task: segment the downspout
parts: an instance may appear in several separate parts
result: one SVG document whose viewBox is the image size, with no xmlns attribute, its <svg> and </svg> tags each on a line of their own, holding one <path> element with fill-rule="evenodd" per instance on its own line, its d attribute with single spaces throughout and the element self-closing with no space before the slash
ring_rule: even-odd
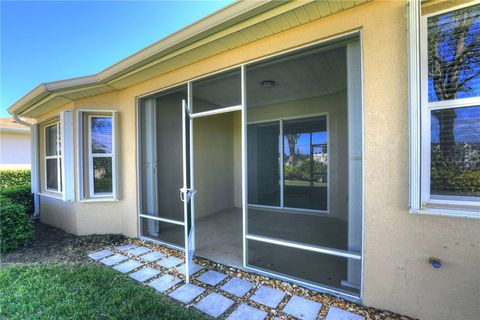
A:
<svg viewBox="0 0 480 320">
<path fill-rule="evenodd" d="M 31 168 L 31 182 L 32 191 L 34 199 L 34 210 L 33 217 L 34 219 L 38 219 L 40 215 L 39 198 L 36 186 L 33 185 L 34 181 L 35 180 L 35 184 L 37 179 L 32 179 L 32 178 L 35 174 L 36 177 L 37 173 L 36 170 L 37 166 L 32 164 Z M 13 118 L 19 123 L 30 128 L 30 131 L 31 135 L 33 134 L 32 129 L 33 129 L 33 125 L 21 119 L 21 117 L 17 114 L 13 114 Z M 32 154 L 31 154 L 31 159 L 33 160 L 37 158 Z M 32 144 L 32 149 L 33 147 L 33 142 Z"/>
<path fill-rule="evenodd" d="M 30 128 L 32 127 L 32 124 L 29 123 L 21 119 L 19 115 L 17 114 L 13 114 L 13 119 L 14 117 L 15 121 L 19 122 L 21 124 Z"/>
</svg>

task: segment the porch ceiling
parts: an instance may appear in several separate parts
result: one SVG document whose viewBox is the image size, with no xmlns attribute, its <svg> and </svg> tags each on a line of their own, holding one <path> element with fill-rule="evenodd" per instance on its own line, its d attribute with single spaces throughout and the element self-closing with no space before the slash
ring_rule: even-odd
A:
<svg viewBox="0 0 480 320">
<path fill-rule="evenodd" d="M 296 56 L 293 60 L 288 57 L 276 62 L 273 68 L 268 67 L 269 62 L 259 64 L 248 67 L 247 88 L 248 107 L 251 108 L 283 102 L 305 99 L 338 93 L 346 89 L 347 85 L 346 68 L 346 53 L 345 46 L 338 47 L 314 53 L 310 51 L 308 55 L 301 57 Z M 222 90 L 218 90 L 218 83 L 207 83 L 198 88 L 194 85 L 194 99 L 200 99 L 210 105 L 226 106 L 235 99 L 239 85 L 239 73 L 222 77 Z M 275 81 L 275 86 L 266 89 L 260 84 L 266 80 Z"/>
<path fill-rule="evenodd" d="M 240 1 L 228 6 L 125 59 L 100 72 L 96 75 L 41 84 L 11 106 L 8 111 L 13 114 L 17 114 L 27 117 L 36 117 L 49 109 L 61 106 L 67 102 L 99 94 L 124 88 L 204 59 L 272 35 L 362 4 L 370 0 L 300 1 L 286 2 L 270 1 Z"/>
</svg>

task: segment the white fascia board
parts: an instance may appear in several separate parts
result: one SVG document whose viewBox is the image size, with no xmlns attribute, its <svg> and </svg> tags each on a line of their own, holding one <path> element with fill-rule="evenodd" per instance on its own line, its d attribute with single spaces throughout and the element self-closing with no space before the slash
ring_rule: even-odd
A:
<svg viewBox="0 0 480 320">
<path fill-rule="evenodd" d="M 82 87 L 87 90 L 89 86 L 109 86 L 108 82 L 120 77 L 125 74 L 165 55 L 200 40 L 248 19 L 255 16 L 284 5 L 288 6 L 290 11 L 294 7 L 306 5 L 309 1 L 303 2 L 295 2 L 264 0 L 257 1 L 237 1 L 184 28 L 132 55 L 122 60 L 94 75 L 46 83 L 40 85 L 31 91 L 8 109 L 9 113 L 23 115 L 33 110 L 32 106 L 39 103 L 43 99 L 55 93 L 61 94 L 65 90 L 70 90 L 77 87 Z M 280 11 L 274 14 L 280 14 Z"/>
<path fill-rule="evenodd" d="M 67 79 L 58 81 L 50 82 L 44 84 L 46 88 L 47 91 L 53 91 L 65 89 L 70 89 L 78 86 L 82 86 L 92 84 L 97 84 L 98 80 L 96 75 L 89 75 L 91 76 L 86 76 Z"/>
<path fill-rule="evenodd" d="M 97 79 L 96 75 L 90 76 L 80 77 L 57 81 L 40 84 L 6 110 L 11 114 L 20 114 L 24 111 L 38 102 L 42 99 L 46 98 L 54 92 L 67 89 L 71 89 L 76 87 L 90 85 L 95 85 L 99 83 Z"/>
<path fill-rule="evenodd" d="M 225 23 L 233 24 L 244 15 L 265 8 L 265 10 L 284 4 L 285 3 L 280 1 L 263 0 L 261 1 L 239 1 L 225 7 L 161 40 L 105 69 L 97 74 L 93 75 L 46 83 L 39 85 L 7 109 L 10 114 L 20 114 L 42 99 L 57 91 L 74 88 L 80 86 L 97 85 L 107 85 L 103 82 L 109 81 L 122 73 L 138 66 L 139 63 L 147 63 L 151 58 L 159 55 L 169 49 L 173 50 L 176 46 L 183 45 L 189 40 L 192 42 L 198 40 L 197 36 L 205 36 L 218 31 L 217 28 L 226 28 Z"/>
<path fill-rule="evenodd" d="M 26 108 L 30 105 L 31 105 L 47 96 L 49 94 L 46 88 L 45 84 L 40 84 L 29 92 L 19 100 L 12 105 L 6 110 L 11 114 L 17 114 L 17 111 L 21 109 L 22 108 Z"/>
</svg>

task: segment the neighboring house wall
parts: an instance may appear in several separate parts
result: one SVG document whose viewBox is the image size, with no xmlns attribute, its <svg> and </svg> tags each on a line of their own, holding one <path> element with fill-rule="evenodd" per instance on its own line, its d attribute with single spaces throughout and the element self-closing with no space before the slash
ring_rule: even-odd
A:
<svg viewBox="0 0 480 320">
<path fill-rule="evenodd" d="M 101 233 L 120 233 L 133 237 L 137 236 L 136 124 L 135 105 L 137 96 L 163 88 L 231 66 L 354 30 L 362 30 L 364 112 L 364 241 L 363 301 L 365 305 L 393 311 L 422 319 L 473 319 L 478 317 L 480 237 L 480 220 L 410 214 L 408 210 L 408 160 L 407 45 L 406 1 L 374 1 L 355 8 L 276 34 L 262 40 L 222 53 L 114 93 L 104 94 L 84 99 L 65 105 L 62 109 L 94 108 L 119 110 L 119 157 L 120 201 L 108 203 L 76 203 L 74 207 L 56 200 L 55 218 L 44 200 L 42 207 L 42 220 L 58 226 L 65 225 L 61 220 L 75 219 L 76 234 Z M 439 256 L 445 264 L 441 269 L 434 269 L 427 263 L 429 256 Z M 39 120 L 44 120 L 60 111 L 54 110 Z"/>
<path fill-rule="evenodd" d="M 11 132 L 0 129 L 0 169 L 30 169 L 31 165 L 31 151 L 30 132 Z"/>
</svg>

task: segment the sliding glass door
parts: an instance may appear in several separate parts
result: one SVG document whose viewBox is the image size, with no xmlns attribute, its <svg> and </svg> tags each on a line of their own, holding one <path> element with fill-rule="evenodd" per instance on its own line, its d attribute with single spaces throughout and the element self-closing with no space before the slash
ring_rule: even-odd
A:
<svg viewBox="0 0 480 320">
<path fill-rule="evenodd" d="M 327 114 L 321 116 L 283 120 L 269 121 L 249 124 L 247 128 L 248 135 L 249 195 L 249 204 L 255 206 L 289 208 L 328 212 L 328 143 Z"/>
<path fill-rule="evenodd" d="M 273 122 L 265 122 L 248 125 L 247 133 L 248 135 L 247 143 L 248 149 L 248 194 L 249 204 L 263 206 L 277 206 L 281 203 L 280 196 L 280 172 L 279 168 L 280 162 L 280 143 L 279 138 L 280 124 L 277 120 Z"/>
</svg>

